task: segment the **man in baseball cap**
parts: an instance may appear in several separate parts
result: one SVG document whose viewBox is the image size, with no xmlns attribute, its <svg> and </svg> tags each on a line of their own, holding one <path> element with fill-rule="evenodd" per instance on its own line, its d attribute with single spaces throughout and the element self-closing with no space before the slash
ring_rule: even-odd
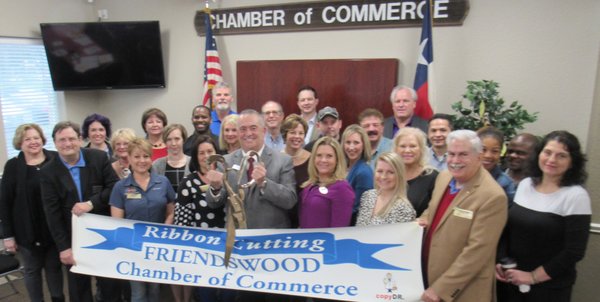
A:
<svg viewBox="0 0 600 302">
<path fill-rule="evenodd" d="M 337 110 L 333 107 L 327 106 L 318 111 L 317 118 L 317 127 L 320 132 L 320 137 L 327 136 L 340 140 L 340 131 L 342 127 L 342 121 Z M 305 150 L 312 151 L 312 147 L 316 139 L 305 146 Z"/>
</svg>

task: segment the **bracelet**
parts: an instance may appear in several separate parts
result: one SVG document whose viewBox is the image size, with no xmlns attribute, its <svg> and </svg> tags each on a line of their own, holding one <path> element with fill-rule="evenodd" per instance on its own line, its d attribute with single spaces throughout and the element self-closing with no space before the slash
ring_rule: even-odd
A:
<svg viewBox="0 0 600 302">
<path fill-rule="evenodd" d="M 532 285 L 539 283 L 538 282 L 538 281 L 536 277 L 535 271 L 536 270 L 532 271 L 531 272 L 532 282 L 533 280 Z"/>
</svg>

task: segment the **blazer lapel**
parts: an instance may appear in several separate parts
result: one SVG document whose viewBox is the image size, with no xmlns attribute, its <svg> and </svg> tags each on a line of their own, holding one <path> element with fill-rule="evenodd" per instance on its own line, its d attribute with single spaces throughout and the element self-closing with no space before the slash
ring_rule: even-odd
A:
<svg viewBox="0 0 600 302">
<path fill-rule="evenodd" d="M 443 224 L 454 211 L 454 208 L 458 207 L 466 201 L 476 190 L 480 186 L 481 178 L 482 168 L 480 168 L 473 177 L 473 179 L 464 185 L 444 214 L 438 225 L 438 228 Z"/>
</svg>

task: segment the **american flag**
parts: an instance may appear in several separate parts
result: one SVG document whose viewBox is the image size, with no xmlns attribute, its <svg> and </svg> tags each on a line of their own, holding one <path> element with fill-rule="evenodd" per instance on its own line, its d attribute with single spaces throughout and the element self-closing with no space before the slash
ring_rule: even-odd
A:
<svg viewBox="0 0 600 302">
<path fill-rule="evenodd" d="M 210 17 L 210 10 L 206 10 L 205 13 L 206 42 L 205 51 L 204 80 L 203 105 L 212 107 L 212 89 L 216 83 L 223 81 L 222 72 L 216 41 L 213 35 Z"/>
<path fill-rule="evenodd" d="M 426 4 L 424 8 L 423 17 L 422 30 L 419 48 L 420 48 L 419 57 L 417 64 L 414 86 L 418 96 L 418 100 L 414 111 L 415 115 L 419 116 L 427 120 L 432 116 L 433 112 L 430 103 L 431 94 L 429 93 L 430 89 L 433 85 L 428 85 L 432 82 L 429 74 L 432 70 L 433 58 L 432 33 L 431 4 L 430 0 L 426 0 Z"/>
</svg>

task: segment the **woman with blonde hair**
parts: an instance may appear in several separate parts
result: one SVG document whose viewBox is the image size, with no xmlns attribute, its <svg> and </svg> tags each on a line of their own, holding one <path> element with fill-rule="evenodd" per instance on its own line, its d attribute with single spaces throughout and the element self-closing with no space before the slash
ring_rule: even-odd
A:
<svg viewBox="0 0 600 302">
<path fill-rule="evenodd" d="M 351 226 L 355 224 L 362 195 L 365 191 L 373 189 L 373 171 L 369 164 L 371 153 L 370 141 L 366 132 L 363 128 L 356 124 L 352 124 L 346 128 L 342 135 L 342 143 L 344 152 L 348 165 L 348 173 L 346 178 L 353 189 L 355 196 Z"/>
<path fill-rule="evenodd" d="M 375 189 L 367 191 L 362 195 L 358 217 L 356 225 L 360 226 L 369 225 L 388 224 L 413 221 L 416 217 L 416 211 L 408 200 L 407 195 L 407 186 L 405 178 L 405 171 L 402 159 L 398 154 L 390 152 L 384 152 L 378 158 L 375 167 Z"/>
<path fill-rule="evenodd" d="M 114 186 L 110 197 L 111 213 L 112 217 L 129 219 L 157 223 L 172 224 L 174 216 L 174 202 L 176 194 L 167 178 L 151 171 L 152 146 L 147 140 L 136 138 L 128 144 L 128 158 L 132 172 L 129 176 L 117 182 Z M 131 289 L 131 301 L 158 301 L 160 297 L 160 284 L 136 281 L 130 281 Z"/>
<path fill-rule="evenodd" d="M 408 185 L 407 196 L 417 213 L 418 218 L 428 206 L 438 173 L 434 168 L 428 165 L 429 162 L 426 141 L 427 143 L 427 135 L 420 129 L 411 127 L 404 127 L 399 130 L 394 139 L 394 145 L 395 151 L 403 160 L 405 166 L 406 178 Z"/>
<path fill-rule="evenodd" d="M 316 228 L 339 227 L 349 226 L 351 221 L 353 203 L 355 195 L 350 185 L 346 180 L 346 161 L 339 143 L 334 138 L 328 137 L 322 137 L 315 142 L 309 162 L 308 173 L 309 179 L 301 185 L 303 189 L 300 194 L 299 219 L 299 224 L 300 228 Z"/>
<path fill-rule="evenodd" d="M 223 120 L 221 124 L 221 128 L 219 136 L 219 145 L 222 151 L 228 154 L 231 153 L 240 148 L 239 135 L 237 122 L 238 124 L 239 114 L 231 114 L 226 116 Z"/>
<path fill-rule="evenodd" d="M 117 160 L 112 163 L 112 168 L 120 179 L 126 178 L 131 172 L 129 168 L 128 155 L 128 146 L 131 141 L 136 138 L 134 130 L 129 128 L 122 128 L 116 130 L 112 136 L 110 143 L 114 152 L 114 156 Z"/>
</svg>

